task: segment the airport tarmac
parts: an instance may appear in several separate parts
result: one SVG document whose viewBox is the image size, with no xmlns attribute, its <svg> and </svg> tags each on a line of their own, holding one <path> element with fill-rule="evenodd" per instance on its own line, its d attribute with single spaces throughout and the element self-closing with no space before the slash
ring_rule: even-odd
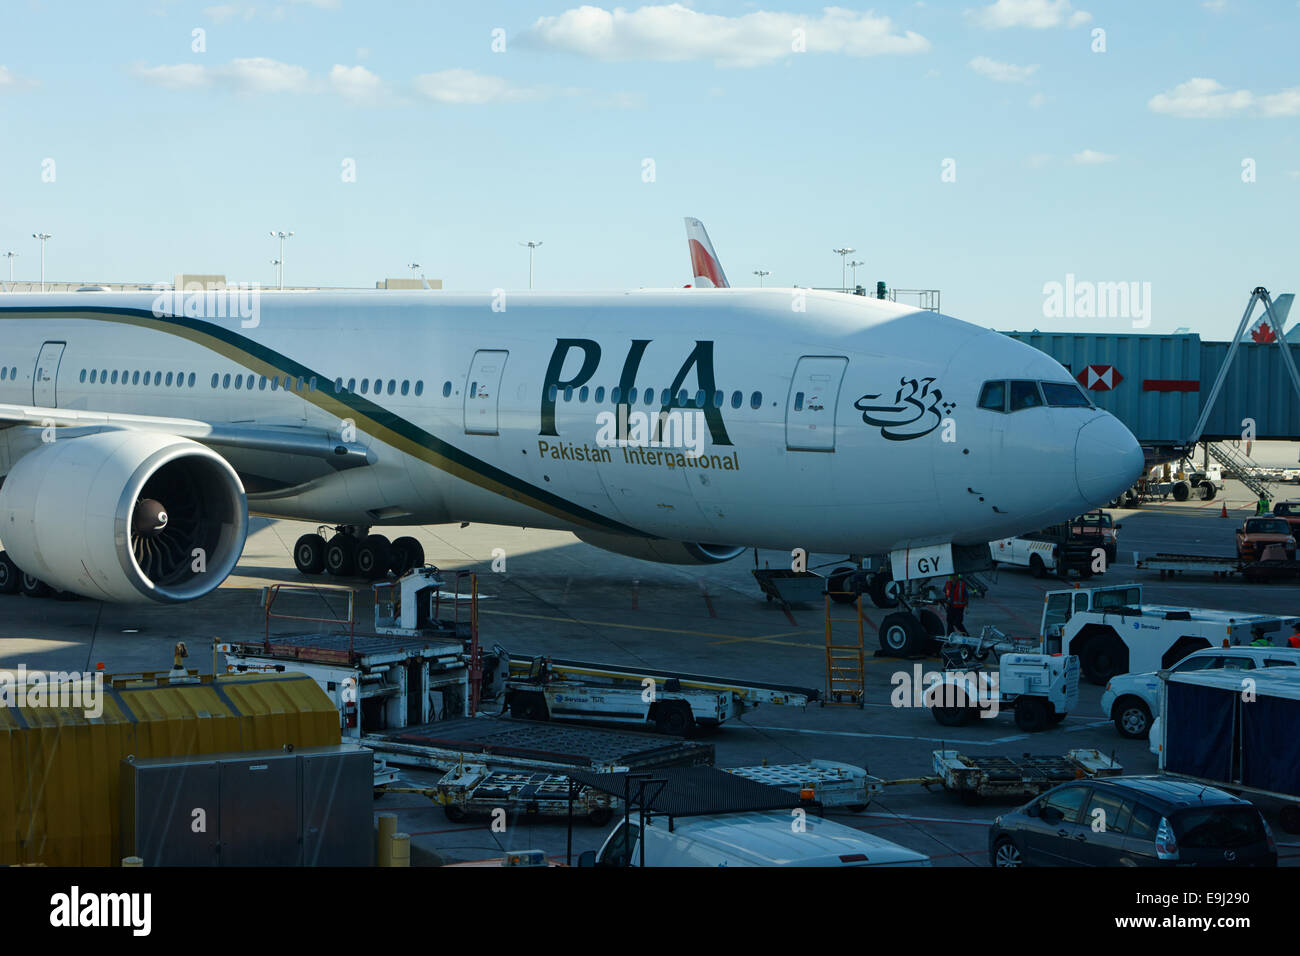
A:
<svg viewBox="0 0 1300 956">
<path fill-rule="evenodd" d="M 479 572 L 482 642 L 523 654 L 540 654 L 822 688 L 825 677 L 822 607 L 783 609 L 766 601 L 752 578 L 753 552 L 726 564 L 702 567 L 654 565 L 600 551 L 560 532 L 480 526 L 384 529 L 391 537 L 412 533 L 423 543 L 427 561 L 445 570 L 468 569 Z M 1101 688 L 1082 682 L 1079 708 L 1057 728 L 1030 736 L 1019 731 L 1009 713 L 957 729 L 941 728 L 926 710 L 890 706 L 893 674 L 912 671 L 913 662 L 868 656 L 866 706 L 759 707 L 708 736 L 719 767 L 788 763 L 820 758 L 863 766 L 885 780 L 929 774 L 931 751 L 945 745 L 973 754 L 1055 754 L 1091 746 L 1115 757 L 1129 774 L 1156 771 L 1145 742 L 1122 739 L 1099 709 Z M 57 670 L 166 670 L 175 640 L 187 641 L 191 665 L 209 672 L 211 639 L 251 639 L 262 635 L 261 588 L 275 582 L 305 583 L 292 564 L 291 546 L 310 525 L 255 519 L 238 570 L 213 594 L 184 606 L 124 607 L 89 602 L 0 597 L 0 667 Z M 1233 553 L 1233 531 L 1254 508 L 1251 493 L 1231 480 L 1216 501 L 1164 502 L 1112 513 L 1121 524 L 1119 561 L 1095 584 L 1143 583 L 1146 601 L 1300 615 L 1300 587 L 1181 577 L 1166 581 L 1134 567 L 1134 552 Z M 935 865 L 987 865 L 986 824 L 1013 803 L 966 806 L 953 794 L 902 785 L 890 788 L 863 813 L 827 811 L 834 819 L 928 854 Z M 417 794 L 389 794 L 375 801 L 375 810 L 398 813 L 398 829 L 411 834 L 417 859 L 472 860 L 499 856 L 505 850 L 536 848 L 563 857 L 565 824 L 510 820 L 504 833 L 493 833 L 486 818 L 453 825 L 440 808 Z M 973 600 L 966 617 L 970 632 L 991 623 L 1013 637 L 1037 634 L 1044 592 L 1062 586 L 1058 580 L 1036 580 L 1025 570 L 1002 568 L 985 576 L 992 586 L 986 598 Z M 1300 865 L 1300 837 L 1280 831 L 1274 809 L 1265 805 L 1283 865 Z M 576 823 L 573 853 L 598 848 L 610 828 Z M 370 589 L 362 581 L 349 581 L 360 589 L 359 618 L 365 630 L 371 615 Z M 878 646 L 874 627 L 884 615 L 867 601 L 868 655 Z M 788 567 L 788 553 L 761 551 L 757 559 L 763 566 Z M 430 786 L 434 776 L 404 769 L 407 785 Z M 504 570 L 493 571 L 493 558 L 504 558 Z M 834 558 L 813 555 L 811 565 Z M 315 583 L 342 583 L 322 575 Z M 1230 518 L 1219 516 L 1226 500 Z M 1278 496 L 1293 497 L 1279 484 Z"/>
</svg>

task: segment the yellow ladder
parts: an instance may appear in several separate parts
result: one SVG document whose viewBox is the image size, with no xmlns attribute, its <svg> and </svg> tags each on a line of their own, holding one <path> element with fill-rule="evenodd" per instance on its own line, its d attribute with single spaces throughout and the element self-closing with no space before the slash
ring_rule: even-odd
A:
<svg viewBox="0 0 1300 956">
<path fill-rule="evenodd" d="M 862 595 L 856 595 L 855 606 L 857 614 L 853 617 L 833 617 L 831 613 L 832 597 L 829 591 L 825 596 L 826 693 L 823 702 L 839 705 L 855 705 L 861 708 L 865 706 L 865 658 L 862 603 Z M 856 644 L 835 644 L 833 624 L 856 624 Z"/>
</svg>

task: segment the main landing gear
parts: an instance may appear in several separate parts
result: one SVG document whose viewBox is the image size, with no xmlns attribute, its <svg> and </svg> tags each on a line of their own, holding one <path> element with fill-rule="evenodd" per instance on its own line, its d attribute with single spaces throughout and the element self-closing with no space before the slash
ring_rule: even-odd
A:
<svg viewBox="0 0 1300 956">
<path fill-rule="evenodd" d="M 338 577 L 360 577 L 370 580 L 382 578 L 390 572 L 399 577 L 414 568 L 424 566 L 425 560 L 422 545 L 414 537 L 404 536 L 392 541 L 380 534 L 370 534 L 368 528 L 356 526 L 337 526 L 327 541 L 325 535 L 330 529 L 323 525 L 317 532 L 300 536 L 294 547 L 294 564 L 302 574 L 317 575 L 325 572 Z"/>
<path fill-rule="evenodd" d="M 20 594 L 34 598 L 54 597 L 59 600 L 76 600 L 78 596 L 74 593 L 57 589 L 47 584 L 30 574 L 21 571 L 5 551 L 0 551 L 0 595 Z"/>
</svg>

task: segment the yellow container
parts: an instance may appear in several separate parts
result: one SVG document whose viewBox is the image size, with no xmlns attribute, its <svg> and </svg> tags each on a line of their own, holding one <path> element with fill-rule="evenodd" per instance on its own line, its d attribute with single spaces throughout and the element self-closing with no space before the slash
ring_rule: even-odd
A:
<svg viewBox="0 0 1300 956">
<path fill-rule="evenodd" d="M 120 765 L 125 757 L 146 758 L 340 744 L 339 712 L 313 679 L 301 673 L 205 676 L 199 683 L 170 683 L 164 674 L 104 681 L 101 716 L 89 719 L 82 708 L 0 706 L 0 865 L 37 863 L 53 866 L 111 866 L 120 862 Z"/>
</svg>

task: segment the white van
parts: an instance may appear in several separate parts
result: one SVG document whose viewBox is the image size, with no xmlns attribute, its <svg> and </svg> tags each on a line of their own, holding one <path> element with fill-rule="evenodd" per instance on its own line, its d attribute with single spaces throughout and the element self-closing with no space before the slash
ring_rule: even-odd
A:
<svg viewBox="0 0 1300 956">
<path fill-rule="evenodd" d="M 795 866 L 820 867 L 867 866 L 930 866 L 927 856 L 847 826 L 809 814 L 801 818 L 798 829 L 793 811 L 779 810 L 703 816 L 674 816 L 671 831 L 667 817 L 654 817 L 646 822 L 645 866 Z M 589 851 L 580 857 L 579 866 L 641 866 L 639 815 L 634 814 L 626 823 L 620 820 L 598 852 Z"/>
</svg>

